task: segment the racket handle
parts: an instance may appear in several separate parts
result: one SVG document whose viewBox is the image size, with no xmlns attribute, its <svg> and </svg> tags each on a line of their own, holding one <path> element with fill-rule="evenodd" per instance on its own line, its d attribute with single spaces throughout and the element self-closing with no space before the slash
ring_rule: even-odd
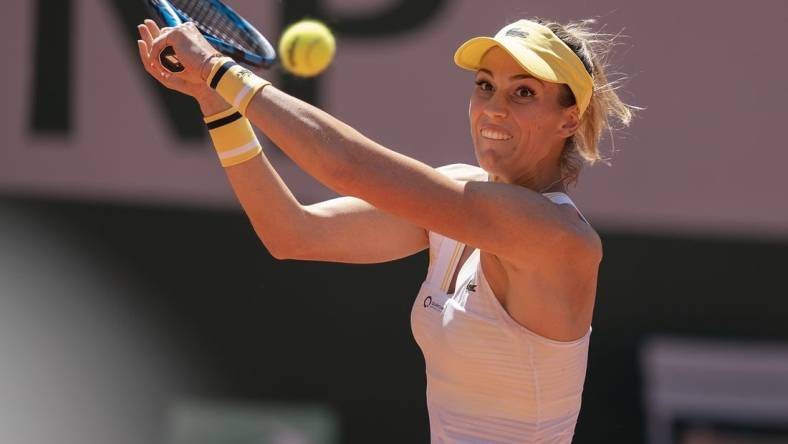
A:
<svg viewBox="0 0 788 444">
<path fill-rule="evenodd" d="M 184 71 L 184 67 L 175 56 L 175 52 L 172 46 L 168 46 L 161 52 L 159 56 L 161 64 L 168 70 L 173 73 L 180 72 Z"/>
</svg>

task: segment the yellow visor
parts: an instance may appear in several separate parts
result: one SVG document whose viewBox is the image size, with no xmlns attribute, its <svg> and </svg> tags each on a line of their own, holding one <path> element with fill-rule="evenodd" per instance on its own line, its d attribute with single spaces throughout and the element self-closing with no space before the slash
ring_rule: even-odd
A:
<svg viewBox="0 0 788 444">
<path fill-rule="evenodd" d="M 589 104 L 593 90 L 593 78 L 586 70 L 579 57 L 547 27 L 528 20 L 521 20 L 503 27 L 494 37 L 478 37 L 470 39 L 460 46 L 454 57 L 455 63 L 462 68 L 475 71 L 479 69 L 483 55 L 494 46 L 500 47 L 509 53 L 523 69 L 535 77 L 548 82 L 567 84 L 575 96 L 581 118 Z"/>
</svg>

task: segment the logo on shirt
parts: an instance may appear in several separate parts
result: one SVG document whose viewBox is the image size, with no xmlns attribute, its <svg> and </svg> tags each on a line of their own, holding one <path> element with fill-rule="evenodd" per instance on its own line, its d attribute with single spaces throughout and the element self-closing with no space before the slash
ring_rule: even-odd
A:
<svg viewBox="0 0 788 444">
<path fill-rule="evenodd" d="M 436 311 L 441 312 L 443 311 L 444 307 L 443 305 L 433 300 L 432 296 L 427 296 L 424 300 L 423 304 L 425 309 L 426 308 L 436 310 Z"/>
<path fill-rule="evenodd" d="M 471 282 L 467 284 L 466 289 L 467 290 L 471 292 L 475 292 L 478 285 Z"/>
</svg>

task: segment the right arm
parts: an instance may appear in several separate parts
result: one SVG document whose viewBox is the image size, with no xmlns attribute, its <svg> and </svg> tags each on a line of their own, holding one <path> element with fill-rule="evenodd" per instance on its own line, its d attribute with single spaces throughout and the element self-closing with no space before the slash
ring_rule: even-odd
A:
<svg viewBox="0 0 788 444">
<path fill-rule="evenodd" d="M 341 197 L 306 206 L 300 204 L 274 169 L 263 153 L 259 157 L 237 165 L 226 168 L 228 178 L 256 233 L 271 254 L 278 259 L 288 259 L 352 263 L 381 263 L 406 257 L 428 248 L 429 242 L 427 231 L 404 220 L 384 212 L 364 201 L 354 197 Z M 458 180 L 485 180 L 486 174 L 481 169 L 458 164 L 437 168 L 443 174 Z"/>
<path fill-rule="evenodd" d="M 390 261 L 417 253 L 428 246 L 427 231 L 387 214 L 360 199 L 352 197 L 341 197 L 306 206 L 300 204 L 263 154 L 246 162 L 226 168 L 227 176 L 257 235 L 272 255 L 279 259 L 290 259 L 355 263 L 374 263 Z"/>
<path fill-rule="evenodd" d="M 384 212 L 356 197 L 341 197 L 306 206 L 299 203 L 262 152 L 259 157 L 237 165 L 226 168 L 228 178 L 257 235 L 272 255 L 279 259 L 288 259 L 352 263 L 377 263 L 390 261 L 406 257 L 428 248 L 429 242 L 427 231 L 404 220 Z M 486 180 L 486 174 L 480 168 L 456 164 L 437 168 L 442 173 L 459 181 Z"/>
<path fill-rule="evenodd" d="M 273 256 L 279 259 L 294 259 L 357 263 L 372 263 L 390 261 L 414 254 L 428 247 L 428 235 L 425 229 L 379 210 L 363 200 L 353 197 L 343 197 L 307 206 L 301 205 L 264 155 L 260 154 L 250 160 L 224 168 L 233 189 L 259 238 Z M 203 82 L 191 83 L 178 76 L 158 72 L 154 64 L 148 64 L 150 45 L 160 35 L 160 31 L 153 21 L 147 20 L 138 27 L 141 38 L 138 42 L 141 59 L 147 71 L 165 86 L 196 98 L 204 115 L 212 115 L 230 108 L 214 90 L 206 89 Z M 456 166 L 448 166 L 445 175 L 464 175 Z"/>
<path fill-rule="evenodd" d="M 341 197 L 306 206 L 300 204 L 265 155 L 262 153 L 248 161 L 225 168 L 228 179 L 239 201 L 259 238 L 272 255 L 276 258 L 353 263 L 374 263 L 390 261 L 414 254 L 428 247 L 428 238 L 425 230 L 381 211 L 361 199 L 350 197 Z M 204 115 L 211 115 L 226 110 L 228 106 L 221 97 L 212 92 L 196 98 Z"/>
</svg>

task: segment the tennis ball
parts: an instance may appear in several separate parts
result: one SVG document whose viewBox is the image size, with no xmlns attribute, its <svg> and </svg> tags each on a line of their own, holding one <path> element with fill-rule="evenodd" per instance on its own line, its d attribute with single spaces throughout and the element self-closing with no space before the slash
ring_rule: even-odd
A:
<svg viewBox="0 0 788 444">
<path fill-rule="evenodd" d="M 328 27 L 321 22 L 314 20 L 302 20 L 289 26 L 282 35 L 279 42 L 279 56 L 285 69 L 295 75 L 303 77 L 311 77 L 320 74 L 332 61 L 335 51 L 335 39 Z"/>
</svg>

